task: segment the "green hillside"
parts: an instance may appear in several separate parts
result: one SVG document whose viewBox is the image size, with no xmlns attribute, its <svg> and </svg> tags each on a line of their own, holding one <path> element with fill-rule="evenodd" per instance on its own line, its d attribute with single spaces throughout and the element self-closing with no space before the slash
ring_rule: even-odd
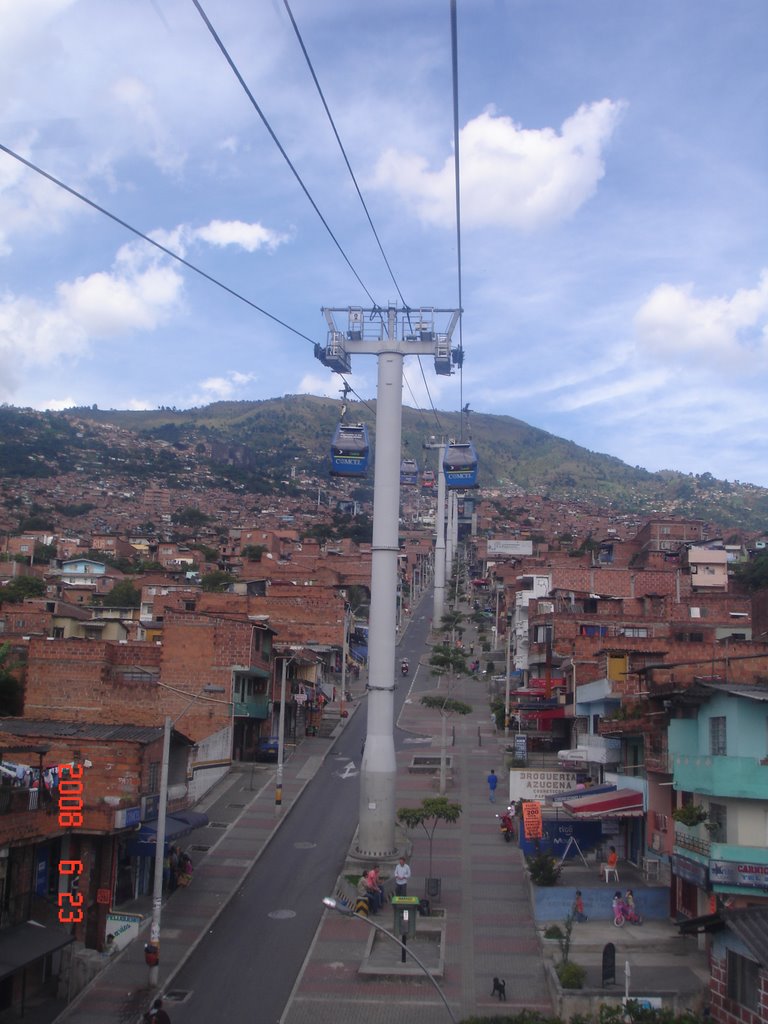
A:
<svg viewBox="0 0 768 1024">
<path fill-rule="evenodd" d="M 136 478 L 165 476 L 170 486 L 180 486 L 179 478 L 198 463 L 213 483 L 255 493 L 273 493 L 285 489 L 292 467 L 327 477 L 327 451 L 340 411 L 339 401 L 306 395 L 295 395 L 255 402 L 221 402 L 189 410 L 164 408 L 147 411 L 101 410 L 91 407 L 44 413 L 0 407 L 0 473 L 5 477 L 43 477 L 74 469 L 118 464 L 121 472 Z M 768 489 L 718 480 L 709 474 L 687 475 L 668 470 L 654 474 L 562 439 L 512 417 L 473 413 L 471 419 L 472 436 L 480 458 L 479 482 L 483 489 L 542 494 L 554 499 L 580 501 L 632 513 L 675 513 L 754 530 L 768 527 Z M 406 407 L 403 411 L 403 452 L 436 468 L 435 453 L 423 451 L 423 444 L 431 435 L 459 437 L 461 426 L 458 412 L 427 413 Z M 375 446 L 375 402 L 349 404 L 348 421 L 367 423 Z M 136 437 L 136 446 L 125 445 L 129 435 Z"/>
</svg>

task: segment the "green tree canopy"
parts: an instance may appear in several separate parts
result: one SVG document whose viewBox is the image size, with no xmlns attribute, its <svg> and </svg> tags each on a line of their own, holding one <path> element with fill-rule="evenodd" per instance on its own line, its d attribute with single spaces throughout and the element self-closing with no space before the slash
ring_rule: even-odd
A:
<svg viewBox="0 0 768 1024">
<path fill-rule="evenodd" d="M 768 551 L 763 551 L 748 562 L 738 564 L 734 569 L 734 574 L 745 586 L 748 590 L 753 591 L 768 588 Z"/>
<path fill-rule="evenodd" d="M 105 607 L 127 607 L 136 608 L 140 606 L 141 600 L 141 592 L 135 586 L 131 580 L 120 580 L 112 589 L 108 594 L 99 597 L 98 601 L 93 601 Z"/>
<path fill-rule="evenodd" d="M 432 847 L 435 830 L 440 822 L 452 824 L 457 822 L 462 812 L 462 808 L 459 803 L 451 802 L 444 796 L 424 798 L 419 806 L 412 808 L 399 808 L 396 815 L 397 821 L 408 829 L 423 828 L 429 842 L 429 877 L 432 877 Z"/>
<path fill-rule="evenodd" d="M 30 576 L 18 576 L 11 579 L 0 591 L 0 600 L 11 603 L 19 603 L 27 598 L 42 597 L 46 591 L 46 584 L 41 578 Z"/>
<path fill-rule="evenodd" d="M 203 575 L 201 579 L 201 587 L 203 591 L 210 592 L 224 592 L 233 581 L 234 577 L 229 573 L 222 570 L 217 570 L 210 573 Z"/>
<path fill-rule="evenodd" d="M 0 646 L 0 716 L 4 717 L 21 715 L 23 711 L 23 685 L 14 673 L 19 666 L 12 662 L 12 652 L 10 644 L 6 642 Z"/>
</svg>

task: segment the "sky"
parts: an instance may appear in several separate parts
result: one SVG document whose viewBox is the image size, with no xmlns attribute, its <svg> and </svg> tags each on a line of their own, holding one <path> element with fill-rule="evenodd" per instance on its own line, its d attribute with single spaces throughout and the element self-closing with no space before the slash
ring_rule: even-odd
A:
<svg viewBox="0 0 768 1024">
<path fill-rule="evenodd" d="M 256 400 L 303 393 L 337 396 L 342 380 L 314 358 L 312 342 L 327 341 L 322 308 L 406 302 L 410 307 L 458 308 L 461 279 L 463 372 L 438 378 L 429 359 L 405 358 L 404 404 L 506 415 L 648 470 L 670 469 L 768 485 L 768 2 L 758 0 L 458 0 L 458 110 L 461 189 L 461 278 L 456 226 L 450 0 L 289 0 L 293 15 L 394 277 L 387 269 L 317 91 L 283 0 L 200 0 L 201 7 L 301 180 L 294 175 L 192 0 L 0 0 L 0 142 L 248 300 L 243 302 L 0 151 L 0 402 L 39 409 L 89 405 L 115 409 L 188 408 L 219 400 Z M 357 354 L 348 380 L 361 399 L 376 397 L 376 358 Z"/>
</svg>

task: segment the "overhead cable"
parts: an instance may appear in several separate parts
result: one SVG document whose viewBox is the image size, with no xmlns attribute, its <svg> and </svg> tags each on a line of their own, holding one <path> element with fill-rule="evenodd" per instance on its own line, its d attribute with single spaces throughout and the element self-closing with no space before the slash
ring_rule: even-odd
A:
<svg viewBox="0 0 768 1024">
<path fill-rule="evenodd" d="M 192 1 L 214 40 L 278 149 L 310 203 L 320 219 L 344 260 L 374 306 L 379 307 L 351 262 L 316 203 L 293 163 L 278 138 L 249 88 L 238 68 L 223 42 L 217 33 L 198 0 Z"/>
<path fill-rule="evenodd" d="M 292 333 L 315 345 L 314 340 L 266 310 L 168 248 L 75 189 L 0 142 L 0 151 L 4 152 L 62 189 L 183 265 Z"/>
</svg>

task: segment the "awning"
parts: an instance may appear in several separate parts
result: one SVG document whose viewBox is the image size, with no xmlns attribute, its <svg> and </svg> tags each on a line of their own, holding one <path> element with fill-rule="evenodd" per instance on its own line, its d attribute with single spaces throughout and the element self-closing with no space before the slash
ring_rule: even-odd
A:
<svg viewBox="0 0 768 1024">
<path fill-rule="evenodd" d="M 35 962 L 74 941 L 74 936 L 65 928 L 55 925 L 41 925 L 32 921 L 0 930 L 0 979 L 8 977 L 26 966 Z"/>
<path fill-rule="evenodd" d="M 195 830 L 208 825 L 209 819 L 206 814 L 189 809 L 166 816 L 165 829 L 165 845 L 172 844 L 185 837 Z M 126 850 L 129 856 L 148 857 L 154 857 L 157 846 L 157 820 L 143 822 L 139 830 L 128 838 Z"/>
<path fill-rule="evenodd" d="M 546 795 L 545 800 L 546 804 L 555 803 L 561 803 L 572 800 L 581 800 L 604 794 L 616 792 L 616 787 L 611 784 L 605 784 L 601 786 L 582 787 L 581 789 L 573 789 L 557 793 Z"/>
<path fill-rule="evenodd" d="M 613 818 L 642 816 L 644 812 L 643 807 L 643 794 L 639 791 L 628 789 L 619 789 L 611 792 L 563 802 L 563 808 L 573 814 L 583 818 L 590 818 L 609 817 Z"/>
</svg>

